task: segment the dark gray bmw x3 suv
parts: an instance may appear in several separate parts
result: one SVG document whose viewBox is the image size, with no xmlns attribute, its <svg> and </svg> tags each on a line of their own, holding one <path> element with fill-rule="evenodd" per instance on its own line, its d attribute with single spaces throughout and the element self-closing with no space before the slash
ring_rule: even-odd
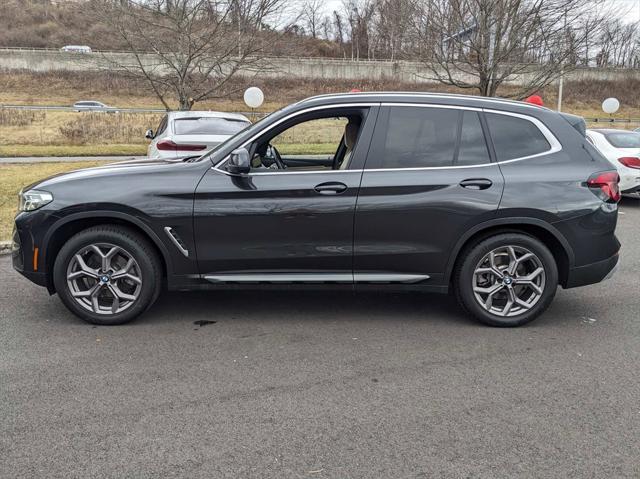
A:
<svg viewBox="0 0 640 479">
<path fill-rule="evenodd" d="M 163 161 L 130 161 L 58 175 L 23 189 L 15 222 L 13 264 L 20 273 L 58 296 L 73 313 L 95 324 L 119 324 L 132 320 L 151 306 L 164 286 L 171 290 L 240 287 L 307 287 L 454 292 L 463 308 L 485 324 L 516 327 L 534 319 L 550 305 L 558 285 L 567 288 L 597 283 L 612 273 L 617 263 L 620 245 L 615 236 L 619 195 L 616 169 L 586 141 L 584 120 L 521 102 L 465 96 L 410 93 L 361 93 L 317 96 L 286 107 L 257 122 L 203 156 Z"/>
</svg>

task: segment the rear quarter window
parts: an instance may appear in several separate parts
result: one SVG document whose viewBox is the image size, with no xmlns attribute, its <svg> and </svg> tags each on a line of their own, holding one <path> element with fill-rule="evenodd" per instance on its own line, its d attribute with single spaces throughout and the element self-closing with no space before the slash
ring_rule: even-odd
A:
<svg viewBox="0 0 640 479">
<path fill-rule="evenodd" d="M 544 135 L 534 123 L 526 119 L 513 116 L 491 113 L 485 113 L 487 122 L 493 142 L 496 155 L 498 161 L 504 161 L 531 156 L 543 153 L 550 150 L 551 146 Z"/>
</svg>

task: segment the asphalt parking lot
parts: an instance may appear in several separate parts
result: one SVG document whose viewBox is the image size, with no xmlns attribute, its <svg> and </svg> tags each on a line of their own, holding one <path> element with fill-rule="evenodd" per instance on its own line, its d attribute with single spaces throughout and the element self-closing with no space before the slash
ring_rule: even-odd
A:
<svg viewBox="0 0 640 479">
<path fill-rule="evenodd" d="M 417 294 L 253 293 L 167 293 L 145 316 L 125 327 L 94 327 L 71 316 L 57 299 L 13 272 L 8 255 L 0 258 L 0 477 L 11 477 L 365 478 L 640 477 L 640 200 L 625 200 L 621 207 L 618 235 L 623 245 L 623 265 L 613 280 L 594 286 L 560 292 L 544 317 L 521 329 L 492 329 L 464 317 L 450 297 Z M 203 319 L 217 322 L 200 326 L 193 323 Z"/>
</svg>

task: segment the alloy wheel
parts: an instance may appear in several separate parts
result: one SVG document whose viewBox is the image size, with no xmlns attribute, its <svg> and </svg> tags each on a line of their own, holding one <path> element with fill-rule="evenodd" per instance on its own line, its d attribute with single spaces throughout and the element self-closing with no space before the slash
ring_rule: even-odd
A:
<svg viewBox="0 0 640 479">
<path fill-rule="evenodd" d="M 120 313 L 132 306 L 139 297 L 142 287 L 142 278 L 141 269 L 134 257 L 122 247 L 107 243 L 96 243 L 84 247 L 74 254 L 68 264 L 66 277 L 69 290 L 74 300 L 85 309 L 97 314 L 107 315 Z"/>
<path fill-rule="evenodd" d="M 541 298 L 545 288 L 546 276 L 544 266 L 536 254 L 521 246 L 507 245 L 492 250 L 485 255 L 477 265 L 473 273 L 472 286 L 475 299 L 488 313 L 503 317 L 512 317 L 525 313 L 535 306 Z"/>
</svg>

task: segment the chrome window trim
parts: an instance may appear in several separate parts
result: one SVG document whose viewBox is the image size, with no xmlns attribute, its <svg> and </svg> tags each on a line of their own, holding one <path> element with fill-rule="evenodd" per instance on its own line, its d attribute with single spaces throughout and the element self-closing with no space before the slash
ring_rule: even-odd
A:
<svg viewBox="0 0 640 479">
<path fill-rule="evenodd" d="M 342 105 L 323 105 L 294 112 L 275 123 L 268 128 L 250 138 L 240 147 L 243 147 L 252 142 L 257 138 L 274 127 L 296 115 L 316 110 L 329 109 L 339 107 L 370 106 L 380 106 L 436 108 L 454 109 L 490 113 L 521 118 L 534 124 L 550 144 L 549 150 L 532 155 L 506 160 L 474 165 L 464 165 L 427 167 L 383 168 L 347 170 L 305 171 L 282 171 L 249 173 L 244 176 L 257 176 L 291 174 L 311 174 L 376 172 L 444 170 L 478 168 L 496 166 L 530 159 L 559 152 L 562 150 L 562 146 L 553 133 L 538 119 L 525 114 L 468 106 L 415 103 L 399 103 L 384 101 L 377 103 L 350 103 Z M 218 167 L 228 161 L 228 156 L 211 168 L 229 176 L 234 175 Z M 340 95 L 328 98 L 341 98 Z M 450 98 L 443 94 L 443 98 Z M 490 101 L 500 102 L 498 99 Z M 412 96 L 410 95 L 397 95 L 401 96 Z"/>
<path fill-rule="evenodd" d="M 326 109 L 364 107 L 369 107 L 380 106 L 379 102 L 366 103 L 350 103 L 330 105 L 324 105 L 311 107 L 291 113 L 254 135 L 236 148 L 246 147 L 259 137 L 273 129 L 282 123 L 296 116 L 315 111 Z M 357 172 L 363 170 L 350 170 L 345 170 L 310 171 L 306 172 L 294 171 L 290 172 L 284 171 L 249 173 L 243 176 L 265 175 L 282 174 L 308 174 L 317 173 L 340 172 L 346 172 L 350 171 Z M 230 156 L 226 156 L 211 168 L 230 176 L 236 176 L 224 170 L 220 169 L 228 160 Z"/>
</svg>

